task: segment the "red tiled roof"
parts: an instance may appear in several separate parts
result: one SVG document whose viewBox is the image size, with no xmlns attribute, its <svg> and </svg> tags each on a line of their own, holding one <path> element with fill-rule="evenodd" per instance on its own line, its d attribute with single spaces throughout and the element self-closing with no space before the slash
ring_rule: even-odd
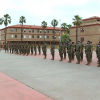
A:
<svg viewBox="0 0 100 100">
<path fill-rule="evenodd" d="M 39 29 L 43 30 L 42 26 L 29 25 L 23 25 L 23 26 L 24 29 Z M 18 25 L 9 26 L 6 28 L 21 28 L 22 26 L 22 25 L 18 24 Z M 48 27 L 44 29 L 48 30 L 53 30 L 54 28 L 54 27 Z M 56 30 L 60 30 L 60 27 L 55 27 L 55 29 Z M 0 30 L 6 29 L 4 28 Z M 63 30 L 62 28 L 61 30 Z"/>
<path fill-rule="evenodd" d="M 91 26 L 100 25 L 100 24 L 92 24 L 90 25 L 83 25 L 78 27 L 79 28 L 80 27 L 84 27 Z M 72 26 L 74 27 L 70 27 L 70 29 L 75 28 L 76 28 L 76 26 Z"/>
<path fill-rule="evenodd" d="M 81 20 L 84 21 L 94 19 L 100 19 L 100 17 L 96 16 L 94 16 L 92 17 Z"/>
</svg>

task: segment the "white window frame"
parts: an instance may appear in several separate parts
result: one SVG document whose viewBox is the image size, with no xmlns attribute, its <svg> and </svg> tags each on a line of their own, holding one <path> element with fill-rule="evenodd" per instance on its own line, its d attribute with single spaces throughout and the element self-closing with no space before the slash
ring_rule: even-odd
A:
<svg viewBox="0 0 100 100">
<path fill-rule="evenodd" d="M 15 29 L 11 28 L 11 32 L 15 31 L 13 30 Z"/>
<path fill-rule="evenodd" d="M 45 37 L 46 39 L 46 36 Z"/>
<path fill-rule="evenodd" d="M 26 29 L 24 29 L 24 32 L 26 32 Z"/>
<path fill-rule="evenodd" d="M 26 35 L 24 35 L 24 38 L 26 38 Z"/>
<path fill-rule="evenodd" d="M 32 30 L 30 28 L 29 30 L 30 34 Z"/>
<path fill-rule="evenodd" d="M 14 35 L 11 35 L 11 38 L 14 38 Z"/>
<path fill-rule="evenodd" d="M 29 38 L 31 38 L 31 35 L 29 35 Z"/>
<path fill-rule="evenodd" d="M 43 36 L 40 36 L 40 40 L 42 37 Z"/>
</svg>

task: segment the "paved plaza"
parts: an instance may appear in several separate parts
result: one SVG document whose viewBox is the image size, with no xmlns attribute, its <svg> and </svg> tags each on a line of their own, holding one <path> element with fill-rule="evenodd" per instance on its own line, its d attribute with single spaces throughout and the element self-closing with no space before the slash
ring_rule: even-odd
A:
<svg viewBox="0 0 100 100">
<path fill-rule="evenodd" d="M 49 49 L 47 55 L 47 59 L 42 59 L 44 58 L 43 54 L 35 56 L 33 55 L 26 56 L 7 53 L 6 53 L 2 50 L 0 53 L 0 96 L 0 100 L 100 100 L 100 68 L 95 66 L 97 66 L 97 61 L 96 56 L 94 51 L 93 56 L 93 61 L 90 66 L 85 65 L 86 63 L 85 54 L 83 62 L 82 61 L 80 65 L 74 63 L 76 63 L 76 59 L 71 63 L 67 63 L 68 59 L 64 60 L 63 62 L 59 61 L 59 54 L 57 49 L 56 51 L 55 58 L 54 62 L 53 60 L 49 60 L 51 59 L 50 51 Z"/>
</svg>

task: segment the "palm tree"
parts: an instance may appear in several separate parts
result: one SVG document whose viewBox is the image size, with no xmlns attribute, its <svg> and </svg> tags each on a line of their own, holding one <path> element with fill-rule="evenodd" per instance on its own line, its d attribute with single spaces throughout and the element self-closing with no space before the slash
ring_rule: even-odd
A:
<svg viewBox="0 0 100 100">
<path fill-rule="evenodd" d="M 78 40 L 78 28 L 82 23 L 82 19 L 79 15 L 75 15 L 73 19 L 73 22 L 72 22 L 76 27 L 76 44 Z"/>
<path fill-rule="evenodd" d="M 55 27 L 58 25 L 58 21 L 55 19 L 54 18 L 51 22 L 51 24 L 54 28 L 53 35 L 53 42 L 55 39 L 55 33 L 54 35 L 55 31 Z"/>
<path fill-rule="evenodd" d="M 41 24 L 41 25 L 44 30 L 44 43 L 45 41 L 45 29 L 47 26 L 47 22 L 43 21 Z"/>
<path fill-rule="evenodd" d="M 69 28 L 73 26 L 70 24 L 68 25 L 67 26 L 67 34 L 71 33 L 70 32 L 70 29 Z"/>
<path fill-rule="evenodd" d="M 5 14 L 3 18 L 0 19 L 0 24 L 3 24 L 4 22 L 5 28 L 5 45 L 6 43 L 6 39 L 7 29 L 7 25 L 11 23 L 11 16 L 10 18 L 9 14 Z"/>
<path fill-rule="evenodd" d="M 22 40 L 23 28 L 23 23 L 26 23 L 26 20 L 24 16 L 21 16 L 19 20 L 19 24 L 20 22 L 22 24 L 21 33 L 21 43 L 22 45 Z"/>
<path fill-rule="evenodd" d="M 64 33 L 65 33 L 65 29 L 67 29 L 67 24 L 66 23 L 62 23 L 61 26 L 62 29 L 64 29 Z"/>
</svg>

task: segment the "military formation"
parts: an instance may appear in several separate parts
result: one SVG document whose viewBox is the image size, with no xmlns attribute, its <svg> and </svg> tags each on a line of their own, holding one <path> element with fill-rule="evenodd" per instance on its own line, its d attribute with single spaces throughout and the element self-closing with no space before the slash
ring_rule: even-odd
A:
<svg viewBox="0 0 100 100">
<path fill-rule="evenodd" d="M 86 65 L 90 65 L 91 61 L 92 63 L 93 46 L 91 41 L 89 41 L 88 40 L 87 45 L 84 46 L 82 42 L 78 41 L 77 44 L 74 44 L 74 41 L 73 43 L 70 39 L 68 43 L 60 43 L 59 46 L 59 50 L 58 48 L 60 59 L 60 61 L 63 61 L 63 59 L 66 59 L 66 55 L 68 52 L 68 57 L 69 61 L 67 62 L 71 63 L 74 59 L 76 55 L 77 62 L 75 63 L 77 64 L 81 64 L 79 63 L 83 61 L 83 57 L 84 47 L 85 49 L 86 58 L 87 62 Z M 35 42 L 34 45 L 32 42 L 31 44 L 25 43 L 9 43 L 8 45 L 8 43 L 4 45 L 5 52 L 9 52 L 10 50 L 10 53 L 13 53 L 21 55 L 22 54 L 28 56 L 30 53 L 30 51 L 32 56 L 34 54 L 35 57 L 37 54 L 37 50 L 40 56 L 41 52 L 41 48 L 44 56 L 44 59 L 46 59 L 47 55 L 47 46 L 45 42 L 42 46 L 42 48 L 40 43 L 38 43 L 38 46 Z M 96 53 L 98 60 L 97 62 L 98 66 L 96 67 L 100 67 L 100 42 L 99 42 L 96 48 Z M 53 42 L 51 45 L 50 53 L 51 51 L 52 59 L 50 60 L 54 60 L 55 54 L 55 45 Z"/>
</svg>

